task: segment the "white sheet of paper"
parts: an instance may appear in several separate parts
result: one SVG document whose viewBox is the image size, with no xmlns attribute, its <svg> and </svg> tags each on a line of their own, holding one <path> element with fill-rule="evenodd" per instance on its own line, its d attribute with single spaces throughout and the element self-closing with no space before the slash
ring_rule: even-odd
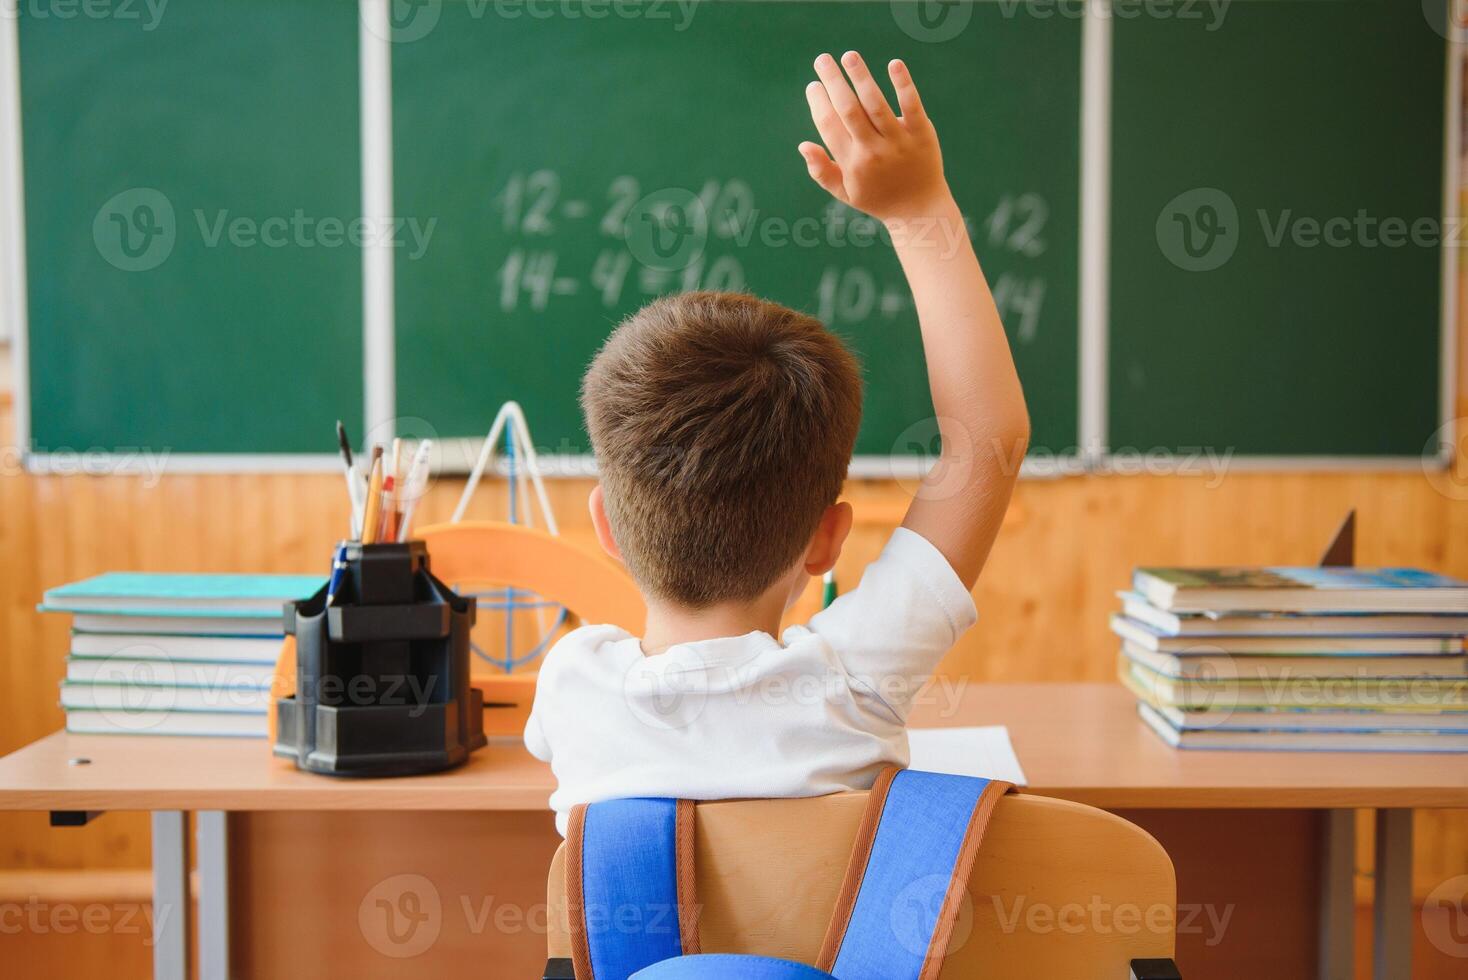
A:
<svg viewBox="0 0 1468 980">
<path fill-rule="evenodd" d="M 932 729 L 910 728 L 908 732 L 911 756 L 910 767 L 920 770 L 1003 780 L 1022 786 L 1026 785 L 1026 778 L 1014 750 L 1006 726 L 972 726 Z"/>
</svg>

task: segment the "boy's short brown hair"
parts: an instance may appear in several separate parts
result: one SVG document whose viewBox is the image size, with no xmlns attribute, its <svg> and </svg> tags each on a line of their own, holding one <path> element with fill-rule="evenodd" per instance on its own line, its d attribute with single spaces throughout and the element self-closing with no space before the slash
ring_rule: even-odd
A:
<svg viewBox="0 0 1468 980">
<path fill-rule="evenodd" d="M 774 303 L 741 294 L 695 292 L 660 298 L 627 318 L 610 336 L 582 378 L 582 407 L 600 469 L 607 515 L 625 562 L 644 592 L 690 607 L 753 599 L 764 592 L 800 557 L 826 508 L 838 500 L 860 421 L 862 391 L 857 362 L 848 348 L 816 319 Z"/>
</svg>

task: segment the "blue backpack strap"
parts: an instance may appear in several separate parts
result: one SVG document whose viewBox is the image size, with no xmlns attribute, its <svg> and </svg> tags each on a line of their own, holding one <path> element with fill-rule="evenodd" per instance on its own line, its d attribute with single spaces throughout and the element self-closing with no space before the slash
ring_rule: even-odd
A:
<svg viewBox="0 0 1468 980">
<path fill-rule="evenodd" d="M 890 768 L 881 773 L 872 790 L 828 931 L 816 966 L 845 980 L 935 980 L 941 971 L 953 925 L 962 904 L 972 866 L 995 804 L 1013 786 L 1005 782 Z"/>
<path fill-rule="evenodd" d="M 696 901 L 693 885 L 693 803 L 668 799 L 619 799 L 574 808 L 568 829 L 566 870 L 573 967 L 577 980 L 624 980 L 639 970 L 664 959 L 698 951 Z"/>
<path fill-rule="evenodd" d="M 830 974 L 801 963 L 769 957 L 731 954 L 705 954 L 664 960 L 635 973 L 630 980 L 834 980 Z"/>
</svg>

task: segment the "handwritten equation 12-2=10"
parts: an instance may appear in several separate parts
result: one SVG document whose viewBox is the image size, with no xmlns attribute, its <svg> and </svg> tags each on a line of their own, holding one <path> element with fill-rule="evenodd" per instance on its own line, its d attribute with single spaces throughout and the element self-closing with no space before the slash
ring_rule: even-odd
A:
<svg viewBox="0 0 1468 980">
<path fill-rule="evenodd" d="M 833 200 L 818 214 L 790 218 L 760 212 L 747 181 L 707 179 L 699 189 L 661 188 L 646 193 L 637 177 L 623 174 L 610 180 L 599 208 L 586 199 L 564 196 L 559 173 L 543 169 L 511 175 L 494 199 L 503 231 L 517 241 L 496 270 L 500 312 L 546 311 L 554 299 L 592 293 L 606 310 L 632 305 L 669 292 L 702 289 L 741 291 L 747 288 L 744 265 L 733 249 L 821 248 L 833 255 L 887 247 L 876 221 Z M 976 230 L 969 218 L 967 230 L 986 262 L 1001 258 L 1002 270 L 990 276 L 995 299 L 1008 330 L 1018 343 L 1030 343 L 1036 335 L 1046 290 L 1045 278 L 1033 266 L 1044 252 L 1048 205 L 1039 193 L 1003 194 Z M 888 279 L 864 264 L 827 264 L 815 284 L 813 308 L 818 317 L 834 327 L 895 319 L 912 309 L 911 297 L 899 275 Z M 596 234 L 606 242 L 586 269 L 566 269 L 555 239 L 589 234 L 594 221 Z"/>
</svg>

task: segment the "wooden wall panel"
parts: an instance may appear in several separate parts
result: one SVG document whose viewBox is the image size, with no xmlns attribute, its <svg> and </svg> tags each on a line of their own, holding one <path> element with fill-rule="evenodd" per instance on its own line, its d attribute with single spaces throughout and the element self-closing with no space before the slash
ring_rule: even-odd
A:
<svg viewBox="0 0 1468 980">
<path fill-rule="evenodd" d="M 976 595 L 981 620 L 944 661 L 944 672 L 973 681 L 1110 680 L 1117 646 L 1105 623 L 1133 565 L 1140 563 L 1304 563 L 1316 559 L 1346 508 L 1358 508 L 1360 561 L 1372 564 L 1420 564 L 1468 577 L 1468 501 L 1445 498 L 1421 472 L 1344 474 L 1231 473 L 1214 487 L 1203 477 L 1085 477 L 1023 483 Z M 303 571 L 323 568 L 346 517 L 340 478 L 334 475 L 170 476 L 151 487 L 143 477 L 43 477 L 12 474 L 0 481 L 0 552 L 9 557 L 0 570 L 0 632 L 7 655 L 0 659 L 0 750 L 9 751 L 62 725 L 55 697 L 66 648 L 67 621 L 33 611 L 44 588 L 109 569 Z M 4 867 L 130 866 L 146 861 L 146 825 L 140 818 L 117 814 L 80 831 L 51 832 L 41 815 L 2 814 L 0 820 Z M 847 586 L 878 550 L 904 500 L 893 484 L 859 483 L 849 488 L 860 522 L 838 569 Z M 584 503 L 589 483 L 553 482 L 554 505 L 567 533 L 590 539 Z M 457 500 L 461 480 L 442 480 L 421 506 L 425 521 L 445 518 Z M 1461 829 L 1450 832 L 1433 867 L 1466 871 Z M 1423 816 L 1423 861 L 1437 850 L 1437 824 L 1460 826 L 1463 817 Z M 472 508 L 480 517 L 501 514 L 504 500 L 487 487 Z M 796 614 L 814 609 L 818 589 L 811 587 Z"/>
</svg>

